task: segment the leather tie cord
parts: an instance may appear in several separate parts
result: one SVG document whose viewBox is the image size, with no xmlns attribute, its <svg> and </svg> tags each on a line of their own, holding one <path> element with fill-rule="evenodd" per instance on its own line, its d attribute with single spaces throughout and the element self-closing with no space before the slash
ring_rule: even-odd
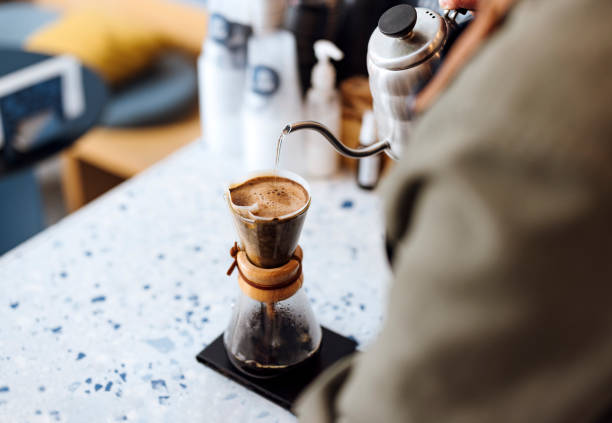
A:
<svg viewBox="0 0 612 423">
<path fill-rule="evenodd" d="M 228 269 L 226 273 L 229 277 L 233 272 L 236 267 L 240 275 L 245 282 L 254 287 L 258 289 L 267 290 L 274 290 L 283 288 L 288 286 L 294 283 L 301 277 L 302 273 L 302 268 L 301 257 L 294 254 L 291 258 L 297 261 L 299 266 L 298 270 L 293 278 L 280 284 L 272 286 L 268 286 L 259 284 L 252 281 L 245 276 L 238 265 L 238 254 L 241 250 L 236 241 L 230 250 L 230 255 L 233 259 L 233 261 Z"/>
<path fill-rule="evenodd" d="M 457 40 L 447 55 L 440 69 L 416 98 L 413 110 L 417 115 L 428 109 L 453 80 L 456 75 L 469 61 L 473 57 L 484 42 L 502 22 L 511 8 L 517 0 L 490 0 L 481 2 L 483 6 L 478 9 L 474 20 Z"/>
<path fill-rule="evenodd" d="M 228 277 L 232 274 L 238 263 L 237 262 L 237 256 L 240 249 L 238 246 L 237 242 L 234 242 L 234 244 L 231 248 L 230 251 L 230 255 L 233 259 L 233 261 L 228 269 L 226 273 Z"/>
</svg>

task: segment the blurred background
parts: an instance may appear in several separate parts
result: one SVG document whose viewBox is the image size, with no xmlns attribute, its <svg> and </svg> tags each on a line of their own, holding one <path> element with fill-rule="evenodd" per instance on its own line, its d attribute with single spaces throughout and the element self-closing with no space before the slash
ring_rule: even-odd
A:
<svg viewBox="0 0 612 423">
<path fill-rule="evenodd" d="M 375 130 L 360 125 L 371 106 L 366 66 L 367 42 L 382 12 L 403 1 L 391 0 L 95 0 L 40 0 L 32 1 L 0 1 L 0 89 L 0 146 L 0 254 L 182 147 L 202 137 L 211 154 L 243 156 L 246 169 L 272 167 L 273 156 L 270 152 L 284 124 L 294 120 L 321 120 L 348 145 L 354 147 L 375 141 Z M 322 140 L 296 139 L 285 150 L 282 165 L 310 178 L 330 178 L 341 172 L 354 172 L 357 183 L 365 189 L 374 189 L 382 171 L 388 164 L 378 157 L 366 165 L 339 158 Z M 16 83 L 15 73 L 65 53 L 76 58 L 82 67 L 82 85 L 75 88 L 85 101 L 78 117 L 69 117 L 61 106 L 66 99 L 65 82 L 54 85 L 49 76 L 22 86 Z M 404 1 L 439 11 L 437 0 Z M 233 128 L 237 136 L 227 137 L 227 128 Z"/>
</svg>

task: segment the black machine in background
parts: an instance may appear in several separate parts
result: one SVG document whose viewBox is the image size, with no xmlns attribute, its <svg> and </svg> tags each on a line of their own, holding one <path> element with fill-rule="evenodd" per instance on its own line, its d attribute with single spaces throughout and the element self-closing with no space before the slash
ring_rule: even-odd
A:
<svg viewBox="0 0 612 423">
<path fill-rule="evenodd" d="M 394 0 L 289 0 L 285 14 L 284 27 L 295 35 L 297 43 L 300 80 L 304 94 L 310 86 L 310 73 L 316 62 L 313 46 L 314 42 L 319 39 L 327 39 L 335 43 L 345 54 L 345 59 L 335 64 L 338 74 L 338 81 L 357 75 L 367 76 L 366 61 L 368 40 L 376 26 L 381 15 L 388 9 L 396 5 L 406 3 L 416 7 L 425 7 L 442 13 L 437 0 L 412 0 L 408 1 Z"/>
</svg>

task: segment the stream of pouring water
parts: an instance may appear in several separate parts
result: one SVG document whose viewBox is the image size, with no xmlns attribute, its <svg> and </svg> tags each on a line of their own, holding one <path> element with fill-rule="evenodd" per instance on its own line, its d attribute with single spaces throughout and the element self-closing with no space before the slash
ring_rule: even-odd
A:
<svg viewBox="0 0 612 423">
<path fill-rule="evenodd" d="M 278 164 L 280 161 L 280 153 L 283 146 L 283 141 L 284 143 L 287 136 L 291 131 L 291 125 L 286 125 L 281 132 L 280 136 L 278 137 L 278 141 L 276 141 L 276 157 L 274 161 L 274 184 L 276 188 L 278 183 Z"/>
<path fill-rule="evenodd" d="M 279 165 L 281 148 L 286 136 L 290 133 L 291 129 L 291 125 L 286 125 L 283 129 L 277 141 L 276 146 L 275 167 L 274 169 L 276 174 L 278 171 L 278 167 Z"/>
<path fill-rule="evenodd" d="M 264 325 L 265 329 L 264 337 L 267 341 L 266 340 L 267 344 L 272 344 L 272 338 L 275 331 L 274 327 L 276 324 L 276 316 L 275 303 L 266 303 L 265 306 L 266 310 L 265 312 L 268 317 L 269 325 Z M 277 141 L 276 146 L 275 164 L 274 169 L 275 185 L 277 185 L 278 179 L 278 173 L 281 149 L 282 149 L 282 145 L 286 137 L 291 131 L 291 125 L 286 125 L 283 129 Z M 262 304 L 262 317 L 263 315 L 263 302 Z M 277 214 L 277 208 L 274 213 Z"/>
<path fill-rule="evenodd" d="M 277 187 L 280 156 L 282 145 L 285 139 L 291 130 L 291 125 L 286 125 L 283 129 L 277 141 L 276 145 L 275 168 L 274 166 L 275 183 L 275 187 Z"/>
</svg>

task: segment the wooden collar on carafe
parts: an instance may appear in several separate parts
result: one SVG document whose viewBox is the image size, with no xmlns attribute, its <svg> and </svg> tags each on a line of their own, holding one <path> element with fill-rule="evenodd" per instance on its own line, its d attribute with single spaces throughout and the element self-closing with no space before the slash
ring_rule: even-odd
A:
<svg viewBox="0 0 612 423">
<path fill-rule="evenodd" d="M 291 297 L 298 291 L 303 282 L 302 266 L 301 263 L 303 255 L 302 248 L 298 245 L 291 260 L 281 267 L 273 268 L 263 268 L 256 266 L 250 262 L 245 252 L 238 247 L 237 243 L 231 248 L 230 253 L 234 260 L 227 273 L 230 276 L 235 267 L 238 271 L 238 282 L 240 287 L 244 294 L 257 301 L 266 303 L 282 301 Z"/>
</svg>

